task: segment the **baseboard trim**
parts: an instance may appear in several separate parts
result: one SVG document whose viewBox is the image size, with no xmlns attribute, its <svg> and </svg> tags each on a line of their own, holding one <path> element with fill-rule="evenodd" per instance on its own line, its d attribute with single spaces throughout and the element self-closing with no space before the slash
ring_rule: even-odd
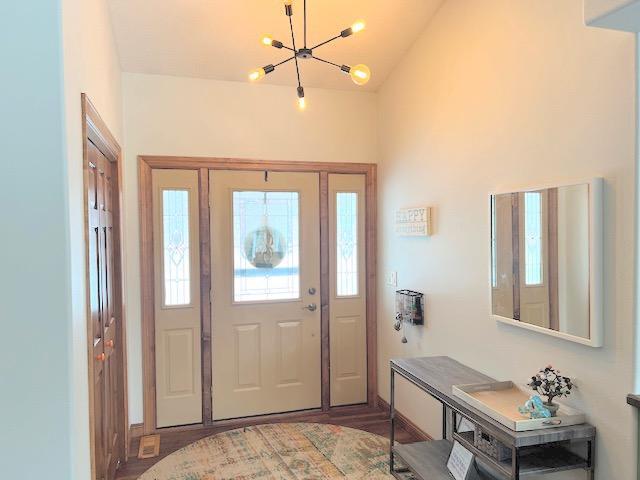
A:
<svg viewBox="0 0 640 480">
<path fill-rule="evenodd" d="M 396 409 L 395 414 L 395 418 L 398 425 L 402 427 L 406 431 L 421 441 L 429 441 L 434 439 L 432 437 L 422 430 L 404 415 Z M 387 402 L 379 396 L 377 398 L 377 403 L 379 408 L 388 412 L 390 412 L 390 406 L 388 402 Z"/>
<path fill-rule="evenodd" d="M 144 433 L 144 426 L 141 422 L 137 424 L 131 424 L 129 428 L 129 432 L 130 439 L 143 437 Z"/>
<path fill-rule="evenodd" d="M 422 430 L 400 411 L 396 410 L 396 422 L 409 433 L 421 441 L 427 441 L 432 440 L 432 437 Z M 240 419 L 215 422 L 213 426 L 224 426 L 228 424 L 233 424 L 237 423 L 238 425 L 251 424 L 255 423 L 256 418 L 249 418 L 245 419 Z M 130 439 L 139 438 L 144 435 L 144 425 L 140 423 L 130 425 L 129 433 Z M 375 402 L 378 409 L 390 412 L 390 405 L 383 399 L 378 395 Z M 293 420 L 304 412 L 295 412 L 290 414 L 271 415 L 271 420 L 278 420 L 282 421 L 285 417 L 291 416 Z M 356 407 L 344 407 L 345 410 Z M 177 431 L 181 427 L 176 427 Z M 265 421 L 270 418 L 264 418 Z"/>
</svg>

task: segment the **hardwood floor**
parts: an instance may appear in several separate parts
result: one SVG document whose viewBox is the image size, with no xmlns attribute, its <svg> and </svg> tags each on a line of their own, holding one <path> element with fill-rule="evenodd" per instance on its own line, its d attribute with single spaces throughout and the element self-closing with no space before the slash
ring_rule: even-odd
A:
<svg viewBox="0 0 640 480">
<path fill-rule="evenodd" d="M 366 407 L 346 407 L 338 410 L 325 413 L 315 413 L 311 414 L 302 412 L 298 414 L 276 417 L 269 421 L 248 419 L 222 425 L 185 431 L 161 433 L 160 454 L 154 458 L 142 460 L 137 459 L 140 438 L 132 439 L 129 451 L 129 461 L 119 469 L 116 476 L 116 480 L 136 480 L 139 476 L 156 463 L 173 452 L 200 439 L 228 430 L 254 424 L 293 422 L 305 422 L 334 424 L 362 430 L 389 438 L 389 421 L 388 410 L 380 409 L 370 409 Z M 401 421 L 396 429 L 396 442 L 407 443 L 422 440 L 411 428 L 404 428 Z"/>
</svg>

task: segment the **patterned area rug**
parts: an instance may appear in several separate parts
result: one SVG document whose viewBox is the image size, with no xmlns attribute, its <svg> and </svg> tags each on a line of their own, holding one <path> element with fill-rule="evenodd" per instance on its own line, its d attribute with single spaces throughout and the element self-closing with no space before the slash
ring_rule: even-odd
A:
<svg viewBox="0 0 640 480">
<path fill-rule="evenodd" d="M 388 480 L 394 478 L 388 473 L 388 440 L 377 435 L 362 431 L 334 425 L 295 423 L 297 424 L 270 424 L 229 431 L 200 440 L 168 456 L 142 475 L 139 480 L 299 480 L 348 479 Z"/>
</svg>

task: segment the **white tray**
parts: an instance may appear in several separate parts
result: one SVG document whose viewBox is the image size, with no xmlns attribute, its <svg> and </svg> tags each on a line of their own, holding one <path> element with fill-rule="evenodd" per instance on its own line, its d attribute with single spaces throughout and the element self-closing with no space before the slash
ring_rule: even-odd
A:
<svg viewBox="0 0 640 480">
<path fill-rule="evenodd" d="M 480 411 L 514 431 L 526 431 L 574 425 L 585 423 L 585 414 L 575 409 L 561 404 L 556 417 L 537 419 L 531 419 L 519 413 L 518 408 L 524 404 L 534 392 L 523 390 L 511 381 L 499 382 L 465 385 L 453 385 L 452 394 Z"/>
</svg>

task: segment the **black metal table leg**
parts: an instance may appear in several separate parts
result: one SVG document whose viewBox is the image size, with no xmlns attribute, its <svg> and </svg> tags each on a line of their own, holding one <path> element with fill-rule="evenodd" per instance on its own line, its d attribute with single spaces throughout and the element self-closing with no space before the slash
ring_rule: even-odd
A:
<svg viewBox="0 0 640 480">
<path fill-rule="evenodd" d="M 518 449 L 514 447 L 512 450 L 512 477 L 514 480 L 518 480 L 520 479 L 520 475 L 519 454 Z"/>
<path fill-rule="evenodd" d="M 588 472 L 588 476 L 589 480 L 594 480 L 595 476 L 594 463 L 593 465 L 594 454 L 595 440 L 587 441 L 587 464 L 589 469 Z"/>
<path fill-rule="evenodd" d="M 442 407 L 442 437 L 443 439 L 447 439 L 447 408 L 445 404 L 443 402 Z"/>
<path fill-rule="evenodd" d="M 389 458 L 390 472 L 394 472 L 394 457 L 393 450 L 395 439 L 395 383 L 395 373 L 393 369 L 391 369 L 390 374 L 390 433 L 389 454 Z"/>
</svg>

